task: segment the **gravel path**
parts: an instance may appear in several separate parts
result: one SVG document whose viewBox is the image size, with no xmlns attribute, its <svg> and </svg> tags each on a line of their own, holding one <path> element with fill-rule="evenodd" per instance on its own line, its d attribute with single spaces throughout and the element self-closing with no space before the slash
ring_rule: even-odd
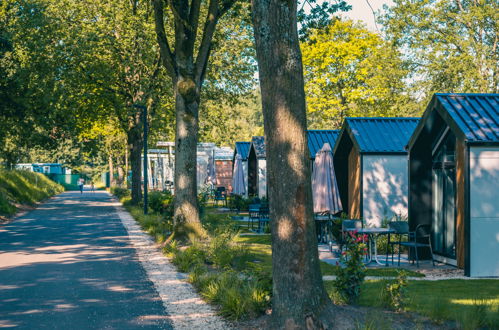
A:
<svg viewBox="0 0 499 330">
<path fill-rule="evenodd" d="M 168 317 L 175 329 L 231 329 L 230 325 L 217 315 L 215 310 L 208 304 L 203 301 L 195 291 L 191 284 L 186 281 L 186 274 L 179 273 L 166 257 L 161 252 L 157 245 L 148 234 L 144 233 L 130 214 L 123 208 L 119 202 L 115 203 L 116 210 L 123 224 L 127 230 L 131 242 L 137 252 L 139 259 L 160 296 L 168 313 Z"/>
</svg>

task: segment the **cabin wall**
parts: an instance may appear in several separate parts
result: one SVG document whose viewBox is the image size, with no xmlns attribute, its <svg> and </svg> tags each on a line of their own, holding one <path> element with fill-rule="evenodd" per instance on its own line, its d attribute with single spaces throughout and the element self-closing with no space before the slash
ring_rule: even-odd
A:
<svg viewBox="0 0 499 330">
<path fill-rule="evenodd" d="M 499 147 L 470 147 L 470 190 L 469 194 L 470 202 L 470 276 L 480 277 L 483 276 L 499 276 L 499 229 L 499 196 L 498 192 L 499 182 Z"/>
<path fill-rule="evenodd" d="M 465 181 L 466 161 L 465 163 L 466 151 L 466 146 L 464 142 L 458 139 L 456 146 L 456 251 L 457 265 L 460 269 L 465 267 L 465 212 L 466 209 L 465 204 L 465 189 L 466 185 Z"/>
<path fill-rule="evenodd" d="M 258 159 L 258 167 L 257 165 L 258 171 L 258 182 L 257 187 L 258 185 L 258 198 L 262 198 L 267 196 L 267 177 L 266 160 L 264 159 Z"/>
<path fill-rule="evenodd" d="M 360 204 L 361 200 L 361 180 L 360 155 L 356 149 L 352 148 L 349 154 L 348 159 L 348 213 L 350 218 L 361 218 L 361 208 Z"/>
<path fill-rule="evenodd" d="M 215 165 L 216 171 L 215 169 L 216 177 L 216 183 L 217 187 L 224 186 L 228 191 L 232 191 L 232 161 L 230 160 L 217 160 L 215 161 Z"/>
<path fill-rule="evenodd" d="M 362 158 L 362 217 L 366 222 L 366 226 L 377 227 L 381 227 L 383 218 L 390 219 L 397 215 L 407 216 L 408 198 L 408 160 L 407 155 L 363 155 Z"/>
</svg>

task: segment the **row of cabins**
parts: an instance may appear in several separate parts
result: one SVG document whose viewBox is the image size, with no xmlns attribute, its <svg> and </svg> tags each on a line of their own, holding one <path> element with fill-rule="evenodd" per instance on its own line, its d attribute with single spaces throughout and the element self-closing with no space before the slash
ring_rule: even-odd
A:
<svg viewBox="0 0 499 330">
<path fill-rule="evenodd" d="M 472 276 L 499 276 L 499 168 L 499 94 L 435 94 L 421 118 L 346 118 L 340 131 L 328 130 L 311 130 L 307 132 L 311 161 L 324 143 L 328 141 L 334 150 L 334 163 L 340 196 L 345 213 L 352 218 L 363 218 L 368 226 L 382 226 L 382 220 L 399 215 L 407 217 L 412 230 L 419 224 L 431 224 L 434 256 L 437 260 L 463 268 L 466 274 Z M 247 175 L 247 191 L 249 195 L 263 197 L 267 195 L 265 143 L 263 137 L 254 137 L 251 142 L 237 142 L 233 157 L 240 153 Z"/>
</svg>

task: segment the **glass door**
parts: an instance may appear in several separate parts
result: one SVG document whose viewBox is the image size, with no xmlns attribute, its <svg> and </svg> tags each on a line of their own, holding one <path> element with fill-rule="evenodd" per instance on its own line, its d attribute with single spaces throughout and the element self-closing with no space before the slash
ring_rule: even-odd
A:
<svg viewBox="0 0 499 330">
<path fill-rule="evenodd" d="M 447 129 L 441 136 L 437 144 L 433 150 L 432 164 L 433 186 L 433 220 L 432 243 L 434 253 L 454 259 L 456 258 L 456 207 L 455 203 L 456 197 L 456 180 L 455 157 L 455 144 L 456 140 L 454 134 Z"/>
</svg>

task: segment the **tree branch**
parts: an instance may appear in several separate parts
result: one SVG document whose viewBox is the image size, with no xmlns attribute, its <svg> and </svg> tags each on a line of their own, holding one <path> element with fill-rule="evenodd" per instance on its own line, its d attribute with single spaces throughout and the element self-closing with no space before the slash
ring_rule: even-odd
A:
<svg viewBox="0 0 499 330">
<path fill-rule="evenodd" d="M 154 10 L 155 23 L 155 27 L 157 38 L 158 43 L 160 48 L 160 55 L 162 62 L 171 78 L 175 79 L 176 75 L 176 71 L 175 56 L 172 52 L 168 42 L 165 30 L 164 23 L 164 13 L 163 0 L 153 0 Z"/>
<path fill-rule="evenodd" d="M 217 22 L 219 17 L 219 13 L 218 0 L 210 0 L 208 11 L 203 31 L 202 39 L 197 56 L 196 62 L 195 80 L 199 87 L 203 82 L 212 42 L 213 37 L 216 27 Z"/>
</svg>

